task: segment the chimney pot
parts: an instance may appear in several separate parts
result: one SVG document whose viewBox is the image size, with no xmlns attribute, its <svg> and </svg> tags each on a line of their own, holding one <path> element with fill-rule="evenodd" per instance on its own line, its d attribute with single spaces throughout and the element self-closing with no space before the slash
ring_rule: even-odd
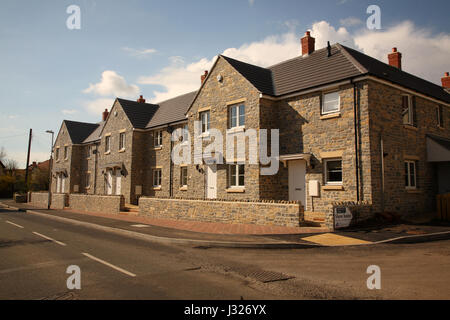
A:
<svg viewBox="0 0 450 320">
<path fill-rule="evenodd" d="M 107 118 L 109 114 L 108 109 L 105 108 L 105 110 L 102 115 L 102 120 L 105 121 L 106 121 Z"/>
<path fill-rule="evenodd" d="M 143 94 L 142 96 L 141 94 L 139 99 L 137 99 L 137 102 L 141 103 L 145 103 L 146 100 L 143 98 Z"/>
<path fill-rule="evenodd" d="M 445 72 L 443 78 L 441 78 L 442 83 L 442 87 L 446 89 L 450 89 L 450 76 L 449 72 Z"/>
<path fill-rule="evenodd" d="M 205 70 L 203 75 L 201 75 L 201 83 L 202 85 L 205 80 L 208 74 L 208 72 L 209 71 Z"/>
<path fill-rule="evenodd" d="M 305 35 L 302 39 L 301 37 L 302 52 L 302 56 L 311 54 L 312 53 L 315 51 L 315 38 L 310 36 L 310 31 L 306 31 L 305 34 Z"/>
<path fill-rule="evenodd" d="M 396 47 L 395 47 L 393 48 L 392 49 L 392 53 L 388 54 L 388 59 L 389 65 L 397 68 L 401 70 L 402 68 L 402 54 L 399 52 L 398 52 Z"/>
</svg>

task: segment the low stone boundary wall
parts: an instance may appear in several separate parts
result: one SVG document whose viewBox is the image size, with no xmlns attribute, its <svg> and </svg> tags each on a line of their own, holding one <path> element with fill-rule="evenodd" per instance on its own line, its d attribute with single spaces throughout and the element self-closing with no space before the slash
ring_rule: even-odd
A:
<svg viewBox="0 0 450 320">
<path fill-rule="evenodd" d="M 64 209 L 64 208 L 69 206 L 69 195 L 67 194 L 52 193 L 51 205 L 51 209 Z"/>
<path fill-rule="evenodd" d="M 252 202 L 209 200 L 199 200 L 141 197 L 139 200 L 139 215 L 160 218 L 168 218 L 210 222 L 234 223 L 298 227 L 303 219 L 304 208 L 300 203 L 262 202 Z"/>
<path fill-rule="evenodd" d="M 48 207 L 48 192 L 28 192 L 28 203 L 33 206 L 40 208 L 44 208 L 47 209 Z"/>
<path fill-rule="evenodd" d="M 25 194 L 14 193 L 13 197 L 15 202 L 18 203 L 26 203 L 27 201 L 27 195 Z"/>
<path fill-rule="evenodd" d="M 69 205 L 71 209 L 76 210 L 91 212 L 97 212 L 117 214 L 123 209 L 125 204 L 125 198 L 121 195 L 98 195 L 76 194 L 69 194 Z"/>
</svg>

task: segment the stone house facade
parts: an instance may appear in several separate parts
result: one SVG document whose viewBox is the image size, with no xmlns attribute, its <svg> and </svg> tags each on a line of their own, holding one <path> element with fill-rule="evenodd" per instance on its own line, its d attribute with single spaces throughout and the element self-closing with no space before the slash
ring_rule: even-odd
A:
<svg viewBox="0 0 450 320">
<path fill-rule="evenodd" d="M 156 104 L 146 103 L 142 96 L 136 102 L 117 98 L 109 112 L 104 110 L 102 122 L 93 124 L 64 121 L 54 145 L 55 158 L 52 187 L 53 192 L 124 195 L 126 203 L 137 204 L 141 196 L 193 199 L 218 199 L 238 201 L 269 200 L 301 201 L 306 212 L 327 213 L 336 201 L 367 201 L 375 212 L 386 211 L 408 214 L 416 212 L 432 211 L 436 193 L 449 192 L 450 170 L 450 101 L 448 73 L 443 77 L 442 87 L 401 71 L 401 55 L 394 47 L 387 64 L 339 44 L 315 51 L 313 37 L 307 32 L 302 39 L 302 55 L 268 68 L 262 68 L 220 55 L 211 69 L 202 76 L 199 90 Z M 261 174 L 266 165 L 249 161 L 253 154 L 261 155 L 260 129 L 279 129 L 279 154 L 276 158 L 278 169 L 273 175 Z M 233 139 L 240 134 L 250 134 L 251 128 L 257 133 L 256 144 L 252 144 L 250 135 L 245 137 L 246 146 L 244 155 L 227 154 L 225 148 L 208 158 L 202 157 L 202 153 L 215 140 L 214 129 L 225 138 Z M 171 153 L 180 144 L 184 144 L 190 156 L 186 163 L 173 163 Z M 185 137 L 172 139 L 177 129 L 186 129 Z M 270 131 L 268 151 L 272 143 Z"/>
</svg>

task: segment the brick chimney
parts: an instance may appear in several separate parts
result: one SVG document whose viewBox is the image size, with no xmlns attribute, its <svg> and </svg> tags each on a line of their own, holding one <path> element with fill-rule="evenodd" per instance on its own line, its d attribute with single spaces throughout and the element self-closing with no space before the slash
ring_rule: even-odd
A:
<svg viewBox="0 0 450 320">
<path fill-rule="evenodd" d="M 305 35 L 302 39 L 301 37 L 302 52 L 302 56 L 311 54 L 312 53 L 315 51 L 315 38 L 311 37 L 310 35 L 310 31 L 306 31 Z"/>
<path fill-rule="evenodd" d="M 393 48 L 392 49 L 392 54 L 391 52 L 388 56 L 389 65 L 397 68 L 401 70 L 402 68 L 401 62 L 402 58 L 402 54 L 399 52 L 398 52 L 396 47 L 395 47 Z"/>
<path fill-rule="evenodd" d="M 137 99 L 137 102 L 141 103 L 145 103 L 146 100 L 143 98 L 143 94 L 142 96 L 141 94 L 139 99 Z"/>
<path fill-rule="evenodd" d="M 104 109 L 106 110 L 102 113 L 102 121 L 106 121 L 107 118 L 109 114 L 108 109 Z"/>
<path fill-rule="evenodd" d="M 205 80 L 208 74 L 208 72 L 209 71 L 205 70 L 203 75 L 201 75 L 201 83 L 202 85 Z"/>
<path fill-rule="evenodd" d="M 442 87 L 447 88 L 445 89 L 450 89 L 450 77 L 449 72 L 445 72 L 444 76 L 445 77 L 441 78 L 442 83 Z"/>
</svg>

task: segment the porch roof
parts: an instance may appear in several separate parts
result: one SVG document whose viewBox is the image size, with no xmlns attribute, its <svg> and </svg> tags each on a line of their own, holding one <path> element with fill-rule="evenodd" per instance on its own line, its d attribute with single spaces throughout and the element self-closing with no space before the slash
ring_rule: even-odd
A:
<svg viewBox="0 0 450 320">
<path fill-rule="evenodd" d="M 305 160 L 308 166 L 310 165 L 311 155 L 312 154 L 306 153 L 300 153 L 296 154 L 280 155 L 279 158 L 280 162 L 282 162 L 285 167 L 287 166 L 287 162 L 289 161 L 300 160 Z"/>
</svg>

